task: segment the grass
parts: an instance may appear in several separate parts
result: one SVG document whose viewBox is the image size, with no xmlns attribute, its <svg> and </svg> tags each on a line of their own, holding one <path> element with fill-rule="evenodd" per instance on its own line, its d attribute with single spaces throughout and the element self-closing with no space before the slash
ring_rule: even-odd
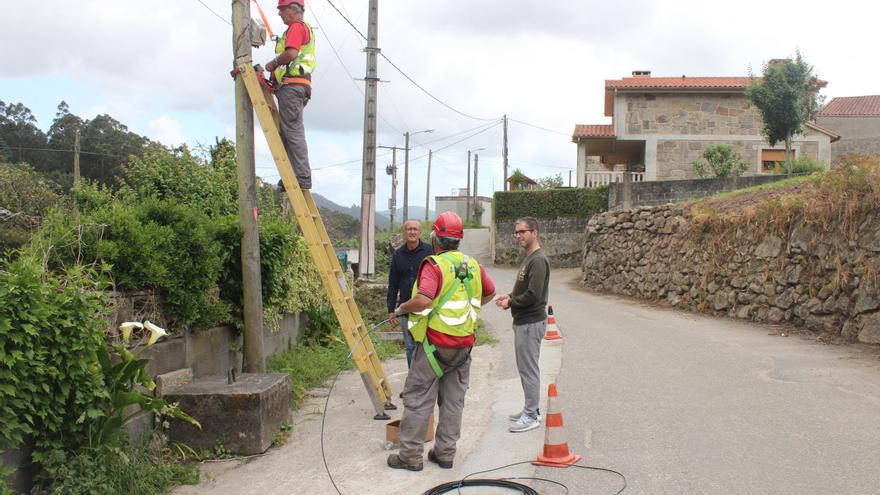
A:
<svg viewBox="0 0 880 495">
<path fill-rule="evenodd" d="M 814 178 L 814 175 L 803 175 L 784 179 L 770 183 L 762 184 L 720 193 L 707 197 L 712 199 L 721 198 L 730 198 L 741 194 L 786 187 L 791 185 L 805 182 Z M 687 202 L 698 201 L 708 198 L 702 198 L 696 197 L 687 201 Z"/>
</svg>

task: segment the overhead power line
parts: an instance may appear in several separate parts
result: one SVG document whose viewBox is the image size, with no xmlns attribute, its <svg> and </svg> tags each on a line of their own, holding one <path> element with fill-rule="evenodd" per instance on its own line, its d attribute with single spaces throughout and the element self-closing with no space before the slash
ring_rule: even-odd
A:
<svg viewBox="0 0 880 495">
<path fill-rule="evenodd" d="M 513 122 L 530 127 L 548 132 L 570 137 L 572 133 L 567 133 L 543 127 L 533 124 L 515 119 L 508 117 L 509 121 Z"/>
<path fill-rule="evenodd" d="M 72 149 L 39 148 L 31 147 L 12 147 L 3 145 L 2 148 L 14 150 L 37 151 L 60 152 L 74 153 L 76 151 Z M 123 159 L 128 158 L 124 156 L 105 153 L 86 151 L 80 150 L 80 154 L 85 154 L 118 158 Z"/>
<path fill-rule="evenodd" d="M 220 15 L 210 7 L 201 0 L 195 0 L 199 3 L 214 15 L 222 21 L 231 26 L 232 25 L 230 21 Z"/>
<path fill-rule="evenodd" d="M 437 153 L 444 150 L 468 140 L 493 128 L 498 125 L 502 122 L 500 120 L 490 125 L 461 139 L 437 149 L 432 150 L 433 153 Z M 411 162 L 427 156 L 429 155 L 427 153 L 410 159 Z"/>
<path fill-rule="evenodd" d="M 482 121 L 494 121 L 498 117 L 488 118 L 483 118 L 474 116 L 461 111 L 448 104 L 431 93 L 417 82 L 398 66 L 387 56 L 381 52 L 378 54 L 395 69 L 415 86 L 432 99 L 446 108 L 458 114 L 470 119 Z M 339 10 L 331 0 L 327 0 L 331 7 L 366 41 L 368 37 L 362 33 L 348 18 L 343 12 Z"/>
</svg>

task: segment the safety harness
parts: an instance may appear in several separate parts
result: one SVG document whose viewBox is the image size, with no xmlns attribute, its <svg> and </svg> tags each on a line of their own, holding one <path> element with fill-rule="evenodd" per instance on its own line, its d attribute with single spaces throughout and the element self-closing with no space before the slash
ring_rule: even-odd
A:
<svg viewBox="0 0 880 495">
<path fill-rule="evenodd" d="M 445 305 L 458 289 L 460 285 L 464 284 L 468 299 L 468 305 L 473 298 L 470 281 L 474 278 L 474 274 L 470 272 L 469 260 L 469 256 L 463 254 L 463 261 L 455 268 L 455 280 L 446 292 L 440 297 L 439 301 L 429 313 L 426 318 L 427 324 L 430 325 L 430 319 L 437 311 Z M 423 348 L 430 365 L 438 378 L 442 378 L 444 373 L 437 360 L 434 353 L 437 347 L 430 343 L 427 332 L 422 340 Z M 445 252 L 438 255 L 446 259 L 454 264 L 457 260 L 451 255 Z"/>
</svg>

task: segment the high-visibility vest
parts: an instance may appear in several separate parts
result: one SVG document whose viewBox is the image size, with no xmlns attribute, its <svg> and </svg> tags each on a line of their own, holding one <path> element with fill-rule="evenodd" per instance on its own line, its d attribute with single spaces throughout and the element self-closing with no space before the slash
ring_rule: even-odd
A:
<svg viewBox="0 0 880 495">
<path fill-rule="evenodd" d="M 409 330 L 416 342 L 423 341 L 429 327 L 441 333 L 458 337 L 473 335 L 478 313 L 481 308 L 482 287 L 480 267 L 476 261 L 458 251 L 448 251 L 437 255 L 433 255 L 426 258 L 423 263 L 433 260 L 439 268 L 442 275 L 442 285 L 430 306 L 421 312 L 409 314 L 408 323 Z M 413 285 L 412 298 L 418 294 L 418 283 Z M 467 275 L 459 281 L 461 275 Z"/>
<path fill-rule="evenodd" d="M 280 83 L 287 77 L 296 77 L 312 73 L 316 67 L 315 48 L 315 37 L 312 28 L 305 21 L 300 21 L 309 30 L 309 41 L 306 45 L 301 46 L 296 58 L 285 66 L 279 66 L 274 72 L 276 80 Z M 275 53 L 279 54 L 284 53 L 286 40 L 287 30 L 276 41 Z"/>
</svg>

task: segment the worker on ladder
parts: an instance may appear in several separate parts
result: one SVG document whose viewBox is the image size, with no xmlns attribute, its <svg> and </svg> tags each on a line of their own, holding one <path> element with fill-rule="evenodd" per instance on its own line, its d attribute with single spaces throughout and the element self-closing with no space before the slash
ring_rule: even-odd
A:
<svg viewBox="0 0 880 495">
<path fill-rule="evenodd" d="M 314 33 L 312 29 L 303 19 L 305 7 L 304 0 L 278 0 L 278 14 L 288 29 L 276 40 L 275 57 L 265 65 L 265 69 L 271 73 L 276 89 L 275 94 L 278 102 L 281 136 L 300 188 L 304 190 L 311 189 L 311 176 L 303 117 L 303 110 L 311 96 L 311 75 L 316 66 Z"/>
<path fill-rule="evenodd" d="M 462 219 L 453 212 L 440 213 L 433 226 L 431 235 L 434 254 L 423 259 L 411 299 L 401 304 L 395 313 L 399 315 L 409 313 L 409 330 L 417 343 L 402 395 L 405 408 L 401 419 L 399 454 L 393 454 L 386 460 L 390 468 L 420 471 L 423 467 L 423 446 L 430 417 L 433 413 L 435 403 L 439 405 L 439 416 L 436 429 L 434 448 L 428 452 L 428 460 L 448 469 L 452 467 L 460 432 L 465 395 L 468 387 L 471 352 L 475 339 L 474 333 L 479 309 L 494 298 L 495 290 L 493 281 L 482 267 L 472 258 L 457 250 L 463 235 Z"/>
</svg>

